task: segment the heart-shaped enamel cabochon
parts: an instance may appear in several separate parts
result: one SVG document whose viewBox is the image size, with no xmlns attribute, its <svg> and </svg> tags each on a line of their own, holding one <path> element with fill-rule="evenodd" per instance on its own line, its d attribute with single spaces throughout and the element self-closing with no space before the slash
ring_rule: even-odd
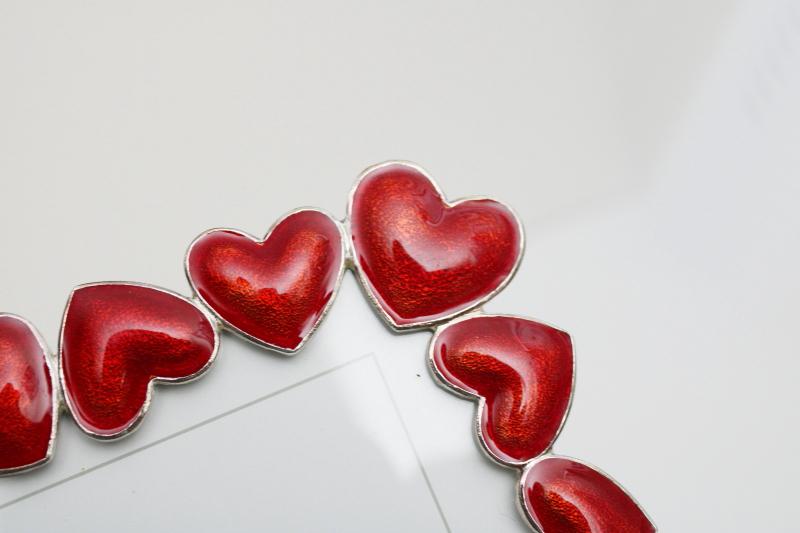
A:
<svg viewBox="0 0 800 533">
<path fill-rule="evenodd" d="M 389 162 L 368 168 L 360 177 L 351 195 L 348 211 L 355 264 L 364 288 L 387 322 L 396 329 L 427 327 L 478 307 L 503 288 L 515 273 L 524 248 L 521 224 L 510 208 L 492 199 L 466 199 L 451 203 L 446 200 L 435 183 L 421 168 L 409 163 Z"/>
</svg>

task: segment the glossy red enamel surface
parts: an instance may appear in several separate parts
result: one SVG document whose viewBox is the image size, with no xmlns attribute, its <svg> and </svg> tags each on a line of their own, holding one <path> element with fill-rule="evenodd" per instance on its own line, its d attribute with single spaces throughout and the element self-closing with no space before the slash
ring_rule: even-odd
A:
<svg viewBox="0 0 800 533">
<path fill-rule="evenodd" d="M 579 462 L 564 457 L 547 457 L 534 464 L 525 474 L 522 487 L 524 504 L 535 525 L 544 533 L 654 533 L 656 528 L 633 500 L 615 482 L 596 470 Z"/>
<path fill-rule="evenodd" d="M 50 372 L 46 363 L 46 354 L 35 333 L 26 322 L 16 317 L 4 315 L 0 317 L 0 471 L 16 469 L 35 464 L 46 459 L 53 426 L 53 392 Z"/>
<path fill-rule="evenodd" d="M 487 448 L 496 458 L 508 463 L 520 463 L 530 460 L 547 450 L 557 435 L 568 409 L 572 390 L 574 366 L 570 337 L 564 332 L 537 322 L 515 317 L 480 316 L 459 321 L 442 329 L 435 338 L 432 348 L 433 365 L 443 379 L 461 391 L 485 398 L 486 404 L 480 421 L 483 440 Z"/>
<path fill-rule="evenodd" d="M 214 354 L 216 335 L 211 323 L 202 311 L 184 299 L 154 288 L 121 284 L 104 284 L 79 287 L 73 293 L 67 309 L 62 334 L 61 353 L 65 391 L 73 416 L 84 429 L 105 437 L 115 436 L 135 424 L 146 401 L 148 385 L 153 378 L 178 381 L 191 377 L 206 368 Z"/>
<path fill-rule="evenodd" d="M 350 214 L 353 245 L 363 274 L 375 299 L 396 326 L 405 327 L 439 320 L 469 308 L 488 296 L 505 282 L 513 271 L 521 253 L 521 237 L 517 219 L 506 206 L 491 200 L 466 201 L 451 207 L 446 204 L 434 185 L 424 174 L 412 167 L 400 163 L 375 168 L 363 177 L 353 195 Z"/>
<path fill-rule="evenodd" d="M 289 215 L 278 224 L 263 242 L 231 230 L 216 230 L 205 234 L 195 241 L 189 253 L 187 264 L 189 277 L 198 294 L 223 320 L 240 331 L 265 343 L 290 351 L 296 349 L 313 330 L 333 297 L 343 266 L 343 243 L 338 226 L 330 217 L 318 211 L 306 210 Z"/>
</svg>

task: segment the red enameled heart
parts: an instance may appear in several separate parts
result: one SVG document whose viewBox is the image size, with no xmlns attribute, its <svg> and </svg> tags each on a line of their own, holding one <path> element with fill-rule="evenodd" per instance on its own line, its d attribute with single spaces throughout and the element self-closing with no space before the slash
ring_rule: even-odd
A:
<svg viewBox="0 0 800 533">
<path fill-rule="evenodd" d="M 196 293 L 226 325 L 253 341 L 271 348 L 290 353 L 299 350 L 317 326 L 332 302 L 344 268 L 344 240 L 339 226 L 331 217 L 317 210 L 307 209 L 292 213 L 277 223 L 263 241 L 240 232 L 227 229 L 211 230 L 198 237 L 190 247 L 186 263 L 187 275 Z"/>
<path fill-rule="evenodd" d="M 363 285 L 391 325 L 397 328 L 421 327 L 445 320 L 480 305 L 502 288 L 511 278 L 522 255 L 522 229 L 515 215 L 503 204 L 489 199 L 469 200 L 449 204 L 429 177 L 418 167 L 405 163 L 392 162 L 369 168 L 360 178 L 350 200 L 349 213 L 356 265 Z"/>
<path fill-rule="evenodd" d="M 615 482 L 599 471 L 574 459 L 550 456 L 534 462 L 526 469 L 520 482 L 521 495 L 526 514 L 536 528 L 543 533 L 654 533 L 657 529 L 634 500 Z"/>
<path fill-rule="evenodd" d="M 47 358 L 47 350 L 38 334 L 28 322 L 14 315 L 0 314 L 0 475 L 26 470 L 44 463 L 49 459 L 57 420 L 54 398 L 53 376 Z"/>
<path fill-rule="evenodd" d="M 128 433 L 138 425 L 148 408 L 152 381 L 181 382 L 196 378 L 209 367 L 217 352 L 218 335 L 210 319 L 199 307 L 181 296 L 162 289 L 131 283 L 101 283 L 82 286 L 74 290 L 67 305 L 62 327 L 60 354 L 63 387 L 68 406 L 75 420 L 84 431 L 97 438 L 115 438 Z"/>
<path fill-rule="evenodd" d="M 512 316 L 476 316 L 457 321 L 440 329 L 431 341 L 431 365 L 437 375 L 446 385 L 467 396 L 483 398 L 479 415 L 479 434 L 481 441 L 492 456 L 504 464 L 518 465 L 533 459 L 549 449 L 559 432 L 569 408 L 573 385 L 574 363 L 571 341 L 567 333 L 534 321 Z"/>
</svg>

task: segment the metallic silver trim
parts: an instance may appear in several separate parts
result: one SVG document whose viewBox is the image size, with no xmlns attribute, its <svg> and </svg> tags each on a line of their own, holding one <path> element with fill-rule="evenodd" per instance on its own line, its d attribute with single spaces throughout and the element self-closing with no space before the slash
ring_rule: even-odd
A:
<svg viewBox="0 0 800 533">
<path fill-rule="evenodd" d="M 288 212 L 271 225 L 264 238 L 260 239 L 240 230 L 222 227 L 209 229 L 197 236 L 188 247 L 184 259 L 184 268 L 185 274 L 195 296 L 221 324 L 223 328 L 236 334 L 256 345 L 286 355 L 293 355 L 303 348 L 324 319 L 338 294 L 349 257 L 347 242 L 348 236 L 343 224 L 329 213 L 321 209 L 310 207 L 301 207 Z M 247 238 L 257 244 L 262 244 L 267 241 L 275 228 L 286 219 L 296 213 L 311 211 L 317 212 L 329 218 L 335 225 L 339 231 L 341 243 L 341 258 L 336 281 L 331 297 L 311 329 L 296 348 L 289 350 L 264 341 L 241 330 L 230 323 L 220 315 L 216 311 L 200 294 L 191 277 L 189 261 L 189 257 L 193 248 L 200 239 L 213 232 L 224 231 L 233 233 Z"/>
<path fill-rule="evenodd" d="M 538 458 L 535 457 L 526 461 L 507 461 L 497 456 L 489 447 L 484 437 L 481 422 L 486 403 L 484 397 L 472 393 L 449 382 L 436 366 L 434 358 L 434 346 L 440 334 L 455 324 L 478 318 L 515 318 L 535 322 L 561 331 L 569 335 L 562 329 L 540 320 L 524 316 L 509 314 L 485 314 L 480 311 L 463 316 L 437 327 L 429 343 L 428 354 L 428 368 L 437 384 L 446 390 L 460 397 L 477 402 L 476 412 L 474 420 L 475 435 L 482 451 L 493 461 L 503 466 L 513 468 L 522 468 Z M 559 426 L 548 446 L 538 457 L 548 454 L 563 429 L 570 412 L 575 394 L 577 363 L 576 353 L 574 342 L 570 336 L 572 347 L 572 381 L 569 401 Z"/>
<path fill-rule="evenodd" d="M 611 476 L 601 469 L 590 463 L 568 456 L 550 453 L 549 452 L 541 455 L 528 463 L 521 473 L 516 490 L 517 496 L 515 500 L 516 506 L 519 512 L 526 520 L 526 522 L 533 531 L 537 533 L 544 533 L 540 524 L 537 524 L 535 520 L 528 511 L 524 497 L 524 488 L 525 480 L 529 472 L 537 463 L 546 459 L 558 458 L 572 461 L 594 470 L 604 476 L 625 493 L 644 515 L 657 532 L 658 528 L 653 520 L 641 505 L 626 488 Z"/>
<path fill-rule="evenodd" d="M 367 167 L 360 173 L 349 194 L 346 219 L 342 222 L 349 228 L 352 217 L 352 210 L 355 193 L 365 177 L 372 172 L 383 167 L 395 165 L 405 166 L 419 172 L 429 180 L 447 208 L 455 207 L 465 202 L 480 200 L 490 200 L 504 206 L 512 215 L 517 225 L 519 236 L 519 252 L 510 272 L 497 288 L 468 306 L 440 318 L 403 325 L 398 325 L 380 304 L 370 283 L 363 271 L 353 245 L 351 232 L 348 230 L 348 245 L 351 250 L 351 268 L 355 273 L 365 294 L 376 312 L 383 320 L 391 330 L 398 333 L 412 330 L 431 329 L 454 318 L 468 313 L 478 308 L 494 297 L 507 286 L 516 274 L 524 254 L 525 246 L 525 235 L 521 220 L 515 211 L 509 205 L 492 198 L 480 196 L 461 198 L 450 202 L 446 197 L 436 181 L 420 166 L 412 162 L 400 160 L 390 160 Z"/>
<path fill-rule="evenodd" d="M 524 482 L 532 468 L 541 461 L 550 458 L 564 458 L 591 468 L 603 475 L 623 491 L 637 506 L 652 524 L 652 520 L 636 499 L 616 480 L 592 464 L 571 457 L 552 454 L 552 447 L 562 431 L 572 406 L 576 383 L 576 358 L 574 341 L 571 337 L 573 352 L 573 368 L 572 385 L 568 405 L 560 424 L 548 446 L 539 456 L 526 461 L 506 461 L 494 454 L 487 444 L 481 428 L 485 399 L 449 382 L 439 370 L 434 361 L 433 348 L 441 332 L 459 322 L 482 317 L 507 317 L 523 319 L 549 325 L 541 320 L 510 314 L 484 314 L 481 307 L 507 286 L 517 273 L 525 248 L 525 234 L 520 218 L 514 210 L 505 203 L 486 197 L 468 197 L 449 202 L 438 184 L 422 167 L 410 162 L 399 160 L 391 160 L 370 166 L 360 173 L 349 194 L 346 217 L 341 222 L 324 210 L 306 207 L 293 210 L 276 221 L 262 239 L 232 228 L 214 228 L 204 232 L 194 239 L 187 250 L 184 260 L 184 270 L 195 297 L 189 298 L 175 292 L 148 284 L 132 282 L 98 282 L 80 285 L 73 289 L 66 304 L 62 320 L 56 362 L 36 328 L 28 321 L 16 315 L 0 312 L 0 317 L 9 317 L 23 322 L 35 336 L 44 354 L 52 388 L 52 429 L 45 458 L 29 465 L 7 469 L 0 469 L 0 477 L 29 471 L 42 466 L 51 460 L 55 444 L 60 410 L 69 411 L 79 428 L 88 435 L 99 440 L 117 440 L 130 434 L 138 428 L 149 408 L 155 383 L 175 384 L 188 382 L 198 378 L 208 371 L 218 354 L 220 342 L 219 329 L 224 328 L 259 346 L 287 355 L 292 355 L 299 351 L 311 337 L 327 314 L 337 295 L 346 269 L 352 270 L 358 279 L 361 287 L 375 311 L 388 327 L 396 333 L 427 328 L 434 331 L 428 347 L 428 368 L 438 385 L 452 393 L 476 402 L 474 434 L 484 454 L 496 463 L 506 467 L 520 469 L 516 501 L 517 508 L 534 532 L 543 533 L 525 505 Z M 501 204 L 511 213 L 517 225 L 520 240 L 518 253 L 513 266 L 506 278 L 491 292 L 467 306 L 437 319 L 398 325 L 379 303 L 374 289 L 364 273 L 354 249 L 350 225 L 355 194 L 363 179 L 375 170 L 392 165 L 406 166 L 420 173 L 428 179 L 446 207 L 451 208 L 468 201 L 491 200 Z M 101 435 L 85 427 L 75 415 L 65 384 L 62 350 L 64 330 L 73 295 L 79 290 L 90 286 L 122 285 L 152 289 L 180 298 L 198 309 L 209 320 L 214 336 L 214 346 L 208 362 L 197 372 L 181 378 L 152 378 L 147 385 L 145 401 L 134 419 L 123 429 L 111 435 Z M 277 226 L 290 216 L 303 211 L 316 211 L 328 217 L 336 225 L 341 237 L 341 260 L 335 285 L 330 299 L 308 333 L 294 349 L 289 350 L 268 343 L 250 335 L 227 322 L 200 295 L 190 275 L 189 256 L 195 244 L 203 237 L 215 231 L 226 231 L 246 237 L 256 243 L 265 243 Z M 53 366 L 57 364 L 57 376 Z"/>
<path fill-rule="evenodd" d="M 30 471 L 41 467 L 48 463 L 52 458 L 54 450 L 61 405 L 59 386 L 56 369 L 54 367 L 53 355 L 49 350 L 44 340 L 34 325 L 26 319 L 20 316 L 9 313 L 0 313 L 0 318 L 10 318 L 18 321 L 24 324 L 34 336 L 44 356 L 51 383 L 52 393 L 52 405 L 51 409 L 52 425 L 50 437 L 45 457 L 35 462 L 30 464 L 12 468 L 0 469 L 0 477 L 15 475 Z"/>
<path fill-rule="evenodd" d="M 58 360 L 59 378 L 66 407 L 78 427 L 86 434 L 98 440 L 107 441 L 120 439 L 134 432 L 142 422 L 150 406 L 154 384 L 177 384 L 186 383 L 197 379 L 210 369 L 218 354 L 220 342 L 219 325 L 214 317 L 199 303 L 176 292 L 156 286 L 144 283 L 132 282 L 112 281 L 108 282 L 96 282 L 79 285 L 73 289 L 67 301 L 62 320 L 59 338 Z M 170 378 L 154 377 L 148 384 L 145 400 L 141 408 L 134 419 L 124 429 L 109 435 L 99 434 L 84 426 L 74 413 L 75 411 L 70 399 L 65 382 L 63 367 L 63 343 L 64 329 L 73 296 L 78 291 L 85 288 L 96 286 L 107 286 L 110 285 L 130 286 L 156 290 L 178 298 L 188 303 L 200 311 L 208 320 L 214 336 L 214 345 L 210 358 L 202 368 L 193 374 L 179 378 Z"/>
</svg>

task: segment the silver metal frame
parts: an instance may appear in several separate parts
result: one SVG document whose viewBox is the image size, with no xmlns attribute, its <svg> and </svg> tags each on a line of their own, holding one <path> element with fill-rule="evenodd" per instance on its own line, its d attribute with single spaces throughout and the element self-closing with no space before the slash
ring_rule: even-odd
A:
<svg viewBox="0 0 800 533">
<path fill-rule="evenodd" d="M 35 463 L 0 471 L 0 477 L 26 472 L 42 466 L 52 459 L 61 411 L 69 412 L 79 428 L 90 437 L 105 441 L 117 440 L 131 434 L 140 426 L 151 404 L 153 388 L 156 383 L 174 384 L 185 383 L 198 378 L 210 369 L 219 351 L 221 329 L 228 330 L 260 347 L 286 355 L 293 355 L 303 348 L 326 316 L 338 294 L 345 270 L 352 270 L 375 312 L 394 333 L 426 329 L 434 331 L 428 347 L 428 368 L 438 386 L 456 395 L 476 402 L 473 434 L 484 454 L 494 463 L 520 471 L 516 492 L 516 506 L 530 528 L 537 533 L 544 533 L 525 505 L 524 485 L 531 469 L 540 462 L 552 458 L 567 459 L 595 470 L 603 475 L 624 492 L 653 525 L 652 520 L 636 499 L 620 484 L 605 472 L 591 464 L 568 456 L 554 454 L 551 449 L 559 436 L 571 411 L 576 386 L 577 364 L 574 341 L 571 337 L 573 374 L 569 401 L 558 428 L 545 450 L 537 456 L 526 461 L 507 461 L 497 456 L 488 446 L 481 425 L 486 399 L 448 381 L 435 364 L 433 349 L 440 334 L 448 328 L 460 322 L 478 318 L 507 317 L 533 321 L 561 330 L 541 320 L 513 314 L 485 314 L 481 307 L 505 288 L 516 275 L 525 250 L 525 234 L 520 218 L 513 209 L 505 203 L 483 196 L 469 197 L 449 201 L 435 180 L 420 166 L 404 160 L 390 160 L 367 167 L 360 173 L 349 194 L 345 219 L 340 221 L 326 211 L 311 207 L 303 207 L 290 211 L 274 222 L 262 240 L 233 228 L 213 228 L 202 233 L 192 241 L 184 257 L 184 270 L 194 295 L 192 299 L 173 291 L 145 283 L 113 281 L 88 283 L 75 287 L 67 300 L 62 319 L 57 353 L 53 356 L 36 328 L 24 318 L 9 313 L 0 313 L 0 317 L 9 317 L 23 322 L 34 335 L 44 354 L 53 392 L 52 428 L 46 456 Z M 500 203 L 512 214 L 519 233 L 519 251 L 510 272 L 495 289 L 463 308 L 438 318 L 400 325 L 396 323 L 379 301 L 374 288 L 364 273 L 353 245 L 351 225 L 354 197 L 363 180 L 374 171 L 390 165 L 404 166 L 421 174 L 428 179 L 447 209 L 469 201 L 490 200 Z M 156 290 L 179 298 L 198 309 L 208 320 L 213 332 L 214 344 L 209 360 L 201 369 L 190 375 L 178 378 L 153 378 L 148 382 L 145 399 L 138 413 L 122 430 L 110 435 L 99 434 L 84 426 L 77 417 L 65 385 L 63 358 L 64 329 L 73 297 L 80 289 L 106 285 L 122 285 Z M 191 277 L 189 257 L 196 243 L 208 234 L 219 231 L 230 232 L 247 238 L 256 243 L 266 242 L 276 227 L 290 216 L 305 211 L 314 211 L 325 215 L 337 226 L 341 239 L 341 260 L 335 285 L 331 297 L 308 333 L 294 349 L 288 350 L 259 339 L 241 330 L 224 319 L 201 296 Z"/>
<path fill-rule="evenodd" d="M 59 337 L 58 360 L 59 379 L 66 407 L 76 424 L 84 433 L 98 440 L 106 441 L 117 440 L 129 435 L 135 431 L 141 424 L 151 404 L 154 384 L 166 384 L 170 385 L 186 383 L 199 378 L 209 370 L 215 360 L 218 353 L 220 344 L 219 325 L 214 317 L 201 305 L 196 301 L 178 293 L 164 288 L 144 283 L 115 281 L 108 282 L 96 282 L 79 285 L 73 289 L 67 301 L 62 319 Z M 129 286 L 155 290 L 179 298 L 199 310 L 208 320 L 214 336 L 214 344 L 210 358 L 204 366 L 195 373 L 179 378 L 154 377 L 148 383 L 145 400 L 135 418 L 124 429 L 109 435 L 99 434 L 84 426 L 75 413 L 66 385 L 63 370 L 63 344 L 64 330 L 72 299 L 76 292 L 83 289 L 96 286 Z"/>
<path fill-rule="evenodd" d="M 349 194 L 346 217 L 343 223 L 348 227 L 348 245 L 351 250 L 351 268 L 356 274 L 362 288 L 373 308 L 391 330 L 398 333 L 408 331 L 423 329 L 433 329 L 438 325 L 449 321 L 456 317 L 466 314 L 478 308 L 494 297 L 507 286 L 516 274 L 524 254 L 525 246 L 525 234 L 520 218 L 512 208 L 504 203 L 492 198 L 480 196 L 462 198 L 452 201 L 448 200 L 436 181 L 420 166 L 412 162 L 400 160 L 390 160 L 367 167 L 360 173 Z M 447 208 L 452 208 L 469 201 L 491 200 L 500 204 L 510 212 L 517 226 L 519 235 L 519 250 L 512 269 L 506 277 L 494 290 L 461 309 L 436 319 L 423 321 L 402 325 L 398 325 L 378 301 L 375 290 L 364 273 L 353 245 L 350 227 L 354 197 L 357 190 L 366 176 L 378 169 L 393 165 L 398 165 L 407 167 L 420 173 L 427 178 L 434 188 Z"/>
<path fill-rule="evenodd" d="M 52 458 L 54 450 L 59 418 L 61 407 L 61 398 L 58 379 L 56 375 L 52 353 L 49 350 L 44 340 L 34 325 L 26 319 L 18 315 L 10 313 L 0 313 L 0 318 L 10 318 L 18 321 L 25 325 L 33 335 L 37 342 L 43 354 L 51 383 L 52 395 L 52 401 L 51 412 L 52 420 L 50 437 L 45 457 L 33 463 L 12 468 L 0 469 L 0 477 L 15 475 L 30 471 L 41 467 L 48 463 Z"/>
<path fill-rule="evenodd" d="M 428 368 L 437 384 L 449 392 L 477 403 L 473 425 L 475 430 L 474 434 L 483 452 L 493 461 L 502 466 L 513 468 L 524 468 L 530 463 L 540 457 L 548 454 L 562 431 L 571 410 L 575 393 L 576 381 L 577 359 L 575 353 L 575 346 L 571 336 L 572 348 L 572 381 L 568 404 L 557 430 L 544 451 L 536 457 L 525 461 L 507 461 L 497 456 L 489 447 L 484 436 L 481 422 L 486 403 L 485 398 L 475 394 L 449 382 L 436 365 L 434 357 L 434 347 L 439 335 L 453 325 L 473 319 L 484 318 L 515 318 L 535 322 L 566 333 L 564 330 L 540 320 L 524 316 L 509 314 L 487 314 L 479 311 L 458 318 L 440 326 L 435 331 L 429 343 L 428 354 Z"/>
<path fill-rule="evenodd" d="M 594 470 L 604 476 L 625 493 L 644 515 L 657 532 L 658 528 L 652 519 L 641 505 L 624 486 L 604 471 L 591 463 L 568 456 L 550 453 L 549 452 L 541 455 L 528 463 L 522 471 L 517 486 L 516 506 L 521 515 L 527 519 L 527 523 L 534 532 L 539 533 L 545 533 L 541 528 L 534 518 L 529 512 L 525 503 L 524 491 L 525 481 L 531 469 L 540 462 L 549 459 L 564 459 L 572 461 Z"/>
<path fill-rule="evenodd" d="M 223 328 L 236 334 L 259 347 L 268 349 L 284 355 L 293 355 L 300 351 L 315 332 L 327 314 L 338 294 L 344 273 L 349 261 L 349 248 L 347 244 L 348 235 L 343 223 L 326 211 L 311 207 L 300 207 L 285 214 L 272 224 L 262 240 L 238 229 L 220 227 L 207 230 L 196 237 L 189 246 L 184 257 L 184 269 L 187 279 L 196 298 L 219 322 Z M 250 240 L 257 244 L 262 244 L 267 241 L 276 227 L 290 216 L 307 211 L 313 211 L 328 217 L 336 226 L 340 234 L 341 250 L 341 258 L 336 281 L 331 297 L 311 329 L 302 339 L 296 348 L 290 350 L 269 343 L 247 333 L 230 323 L 217 312 L 200 294 L 192 278 L 189 263 L 189 257 L 195 245 L 203 238 L 212 233 L 221 231 L 234 233 Z"/>
</svg>

